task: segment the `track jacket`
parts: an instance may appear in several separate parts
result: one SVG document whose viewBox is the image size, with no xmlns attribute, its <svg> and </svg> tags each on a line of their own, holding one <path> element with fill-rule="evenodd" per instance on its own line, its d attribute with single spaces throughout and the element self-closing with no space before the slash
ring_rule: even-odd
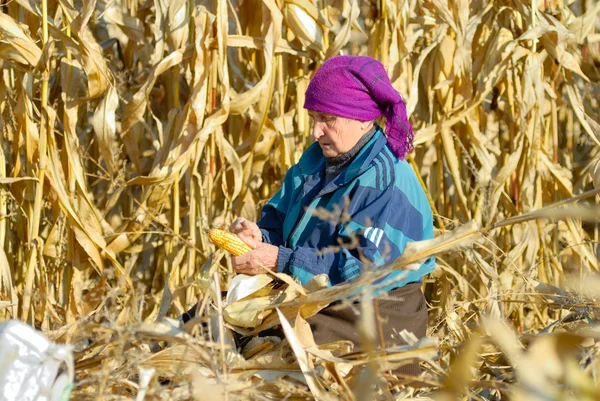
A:
<svg viewBox="0 0 600 401">
<path fill-rule="evenodd" d="M 383 131 L 379 127 L 373 137 L 359 152 L 343 172 L 323 187 L 325 175 L 325 159 L 318 143 L 312 144 L 301 157 L 300 161 L 287 172 L 280 190 L 263 208 L 260 219 L 257 223 L 261 230 L 264 242 L 279 246 L 278 271 L 297 277 L 303 285 L 317 274 L 328 274 L 331 286 L 358 277 L 363 269 L 374 269 L 392 261 L 401 255 L 407 242 L 433 238 L 433 225 L 432 212 L 422 187 L 410 165 L 405 161 L 398 160 L 392 152 Z M 430 258 L 416 271 L 405 272 L 397 271 L 385 277 L 384 292 L 417 281 L 435 268 L 435 258 Z M 314 213 L 327 210 L 327 216 Z M 347 245 L 340 248 L 340 243 Z"/>
</svg>

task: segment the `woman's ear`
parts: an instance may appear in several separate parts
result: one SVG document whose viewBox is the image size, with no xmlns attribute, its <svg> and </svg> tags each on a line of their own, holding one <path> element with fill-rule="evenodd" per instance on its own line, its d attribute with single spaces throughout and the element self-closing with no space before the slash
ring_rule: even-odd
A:
<svg viewBox="0 0 600 401">
<path fill-rule="evenodd" d="M 369 130 L 370 130 L 374 123 L 374 121 L 362 121 L 361 124 L 361 130 L 365 132 Z"/>
</svg>

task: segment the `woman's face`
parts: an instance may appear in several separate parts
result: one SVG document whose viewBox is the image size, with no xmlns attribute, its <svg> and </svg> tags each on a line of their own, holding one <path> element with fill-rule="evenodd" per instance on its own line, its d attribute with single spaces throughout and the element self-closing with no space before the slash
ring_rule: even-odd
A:
<svg viewBox="0 0 600 401">
<path fill-rule="evenodd" d="M 369 122 L 360 121 L 309 110 L 309 115 L 312 120 L 312 135 L 316 141 L 318 141 L 326 158 L 332 158 L 347 152 L 355 146 L 363 135 L 372 127 L 373 123 Z"/>
</svg>

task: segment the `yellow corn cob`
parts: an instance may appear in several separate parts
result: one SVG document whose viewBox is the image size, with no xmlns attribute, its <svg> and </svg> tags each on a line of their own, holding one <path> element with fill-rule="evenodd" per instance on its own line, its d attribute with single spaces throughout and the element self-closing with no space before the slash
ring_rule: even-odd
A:
<svg viewBox="0 0 600 401">
<path fill-rule="evenodd" d="M 252 250 L 252 248 L 244 242 L 236 235 L 224 230 L 220 229 L 210 229 L 208 232 L 209 238 L 215 245 L 226 250 L 235 256 L 240 256 Z"/>
</svg>

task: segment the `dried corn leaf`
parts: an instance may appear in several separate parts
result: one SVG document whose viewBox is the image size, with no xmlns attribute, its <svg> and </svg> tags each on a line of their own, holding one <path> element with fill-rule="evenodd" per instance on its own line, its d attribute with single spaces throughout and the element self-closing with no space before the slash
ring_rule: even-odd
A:
<svg viewBox="0 0 600 401">
<path fill-rule="evenodd" d="M 227 292 L 227 296 L 225 301 L 225 305 L 228 305 L 243 299 L 260 291 L 273 281 L 273 278 L 266 274 L 262 274 L 253 276 L 249 276 L 242 274 L 238 274 L 232 279 Z"/>
<path fill-rule="evenodd" d="M 344 24 L 335 38 L 332 44 L 326 49 L 325 59 L 328 59 L 338 54 L 343 47 L 347 44 L 350 39 L 352 27 L 354 26 L 357 21 L 360 12 L 358 2 L 354 1 L 350 1 L 350 10 L 348 15 Z"/>
<path fill-rule="evenodd" d="M 586 38 L 592 30 L 596 22 L 597 24 L 597 18 L 600 11 L 600 3 L 596 3 L 594 7 L 586 11 L 586 13 L 579 16 L 569 21 L 568 26 L 567 25 L 568 30 L 574 34 L 576 38 L 576 42 L 580 44 L 584 42 Z"/>
<path fill-rule="evenodd" d="M 127 36 L 131 40 L 137 43 L 144 40 L 144 28 L 142 22 L 138 19 L 127 14 L 123 10 L 119 10 L 113 3 L 105 9 L 102 16 L 105 21 L 117 25 Z"/>
<path fill-rule="evenodd" d="M 137 142 L 132 140 L 127 137 L 130 132 L 135 125 L 140 123 L 147 109 L 148 97 L 153 87 L 158 76 L 179 63 L 183 60 L 183 50 L 176 50 L 160 61 L 153 69 L 144 83 L 136 93 L 131 101 L 125 105 L 124 117 L 122 123 L 122 137 L 127 145 L 127 149 L 130 157 L 137 162 L 140 158 L 139 150 L 137 150 Z"/>
<path fill-rule="evenodd" d="M 277 302 L 279 295 L 277 295 L 266 296 L 241 300 L 228 304 L 223 310 L 223 315 L 226 322 L 235 326 L 246 328 L 253 328 L 261 325 L 263 321 L 272 311 L 265 308 Z"/>
<path fill-rule="evenodd" d="M 326 400 L 333 399 L 331 395 L 327 393 L 320 382 L 312 363 L 306 352 L 302 346 L 293 329 L 288 321 L 281 311 L 277 310 L 278 315 L 281 323 L 282 328 L 290 345 L 293 350 L 308 385 L 315 397 L 321 400 Z"/>
<path fill-rule="evenodd" d="M 586 132 L 595 143 L 598 146 L 600 146 L 600 125 L 587 115 L 584 110 L 582 102 L 577 93 L 576 89 L 571 85 L 566 85 L 567 94 L 573 109 L 580 123 Z"/>
<path fill-rule="evenodd" d="M 300 41 L 306 46 L 313 49 L 318 52 L 322 53 L 324 49 L 323 38 L 324 36 L 322 28 L 318 25 L 316 16 L 311 14 L 310 9 L 314 7 L 309 1 L 295 0 L 294 2 L 290 1 L 285 2 L 283 13 L 285 18 L 285 22 L 289 28 Z M 303 7 L 296 4 L 302 1 Z"/>
<path fill-rule="evenodd" d="M 560 65 L 574 72 L 587 81 L 588 79 L 581 69 L 577 60 L 565 47 L 565 43 L 572 34 L 562 26 L 559 27 L 546 24 L 542 24 L 531 29 L 522 35 L 517 39 L 518 41 L 538 39 L 551 56 L 555 58 Z"/>
<path fill-rule="evenodd" d="M 115 113 L 119 104 L 119 100 L 117 92 L 113 86 L 110 85 L 103 98 L 98 105 L 95 111 L 92 119 L 92 123 L 98 142 L 100 152 L 107 166 L 108 172 L 115 175 L 116 169 L 116 151 L 115 147 L 116 141 L 116 117 Z"/>
<path fill-rule="evenodd" d="M 251 105 L 256 103 L 264 95 L 270 96 L 273 93 L 271 88 L 275 73 L 273 61 L 275 46 L 281 36 L 280 26 L 282 18 L 280 11 L 272 2 L 268 1 L 265 4 L 271 13 L 272 20 L 265 32 L 265 36 L 263 48 L 263 53 L 265 66 L 264 73 L 260 80 L 250 90 L 232 97 L 229 109 L 231 114 L 240 114 L 246 111 Z"/>
<path fill-rule="evenodd" d="M 79 52 L 81 56 L 80 62 L 87 75 L 88 89 L 88 94 L 89 98 L 96 98 L 102 95 L 108 87 L 112 77 L 105 60 L 100 46 L 87 26 L 87 20 L 90 18 L 95 6 L 95 1 L 86 2 L 87 8 L 84 8 L 83 12 L 79 13 L 65 0 L 58 0 L 61 8 L 67 17 L 68 21 L 71 25 L 73 32 L 79 40 Z"/>
<path fill-rule="evenodd" d="M 188 39 L 189 14 L 187 1 L 179 0 L 175 0 L 173 1 L 163 1 L 163 7 L 167 9 L 167 23 L 168 31 L 166 32 L 167 36 L 167 40 L 172 50 L 178 49 L 184 46 Z"/>
<path fill-rule="evenodd" d="M 0 12 L 0 57 L 4 60 L 8 60 L 32 67 L 36 67 L 42 55 L 42 51 L 35 43 L 22 29 L 16 21 L 8 15 Z"/>
</svg>

